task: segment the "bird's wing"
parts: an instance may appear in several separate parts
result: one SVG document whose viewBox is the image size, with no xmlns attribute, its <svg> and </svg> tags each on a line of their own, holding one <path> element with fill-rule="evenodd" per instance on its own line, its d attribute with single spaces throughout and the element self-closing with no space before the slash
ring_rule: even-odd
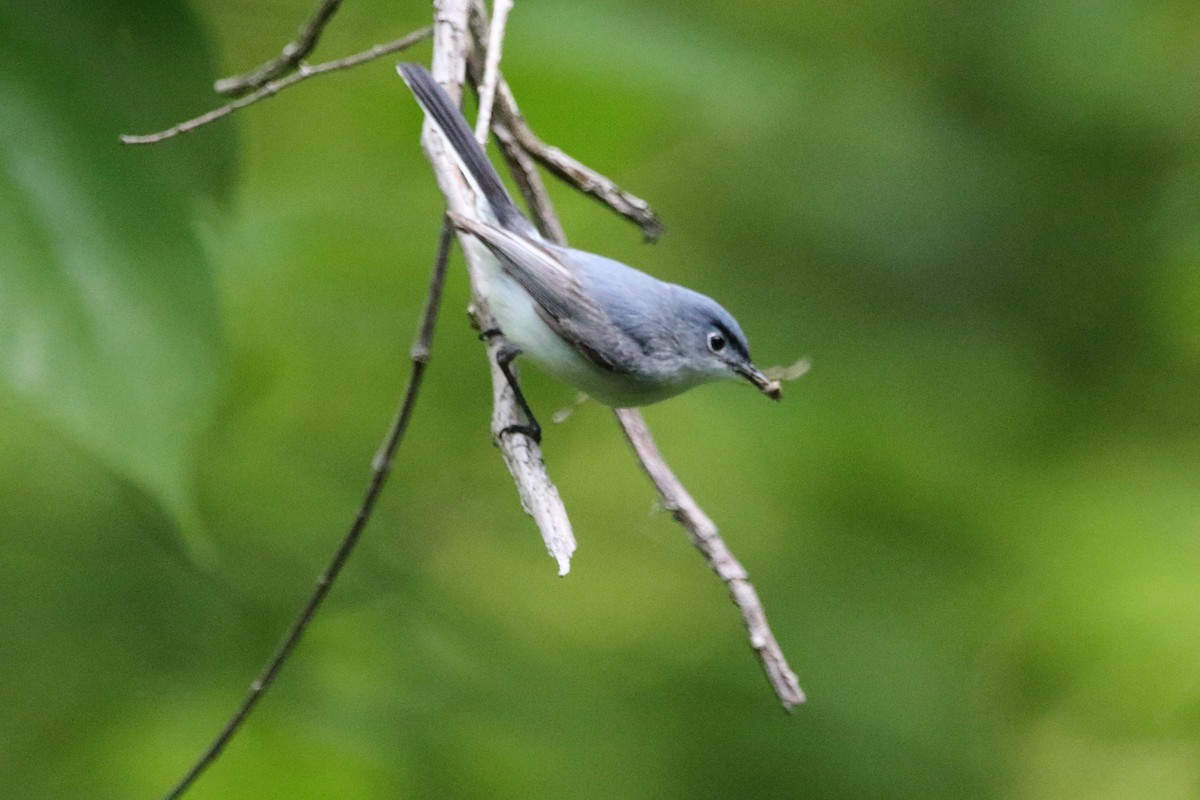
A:
<svg viewBox="0 0 1200 800">
<path fill-rule="evenodd" d="M 599 304 L 585 293 L 577 276 L 554 250 L 533 239 L 450 211 L 450 216 L 455 226 L 477 238 L 496 256 L 504 272 L 518 282 L 531 296 L 540 317 L 561 337 L 596 365 L 613 372 L 628 372 L 624 366 L 635 362 L 640 348 L 627 334 L 615 325 Z"/>
</svg>

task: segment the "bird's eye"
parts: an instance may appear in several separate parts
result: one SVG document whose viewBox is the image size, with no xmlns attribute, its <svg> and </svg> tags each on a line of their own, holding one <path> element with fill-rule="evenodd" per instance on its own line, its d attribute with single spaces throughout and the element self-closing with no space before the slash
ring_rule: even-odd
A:
<svg viewBox="0 0 1200 800">
<path fill-rule="evenodd" d="M 718 332 L 714 331 L 708 334 L 707 342 L 710 350 L 714 353 L 719 353 L 725 348 L 727 343 L 725 337 Z"/>
</svg>

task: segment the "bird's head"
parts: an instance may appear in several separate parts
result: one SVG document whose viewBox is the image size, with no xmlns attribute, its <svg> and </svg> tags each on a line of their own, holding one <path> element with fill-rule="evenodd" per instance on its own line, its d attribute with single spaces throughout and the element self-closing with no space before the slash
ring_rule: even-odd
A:
<svg viewBox="0 0 1200 800">
<path fill-rule="evenodd" d="M 711 298 L 682 287 L 676 287 L 680 326 L 676 332 L 678 344 L 689 368 L 710 380 L 726 378 L 745 379 L 773 400 L 781 400 L 782 393 L 779 381 L 770 379 L 756 367 L 751 359 L 747 340 L 736 319 Z"/>
</svg>

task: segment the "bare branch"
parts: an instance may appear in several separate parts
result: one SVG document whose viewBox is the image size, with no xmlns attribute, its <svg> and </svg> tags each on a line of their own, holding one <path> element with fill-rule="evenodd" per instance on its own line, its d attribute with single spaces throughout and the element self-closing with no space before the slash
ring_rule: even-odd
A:
<svg viewBox="0 0 1200 800">
<path fill-rule="evenodd" d="M 499 433 L 521 421 L 511 390 L 496 362 L 496 351 L 503 343 L 502 337 L 494 336 L 487 339 L 494 394 L 493 435 L 516 486 L 522 506 L 538 526 L 548 551 L 557 560 L 560 576 L 568 573 L 571 555 L 576 547 L 567 513 L 557 489 L 549 477 L 537 443 L 522 435 Z M 452 97 L 460 96 L 471 41 L 467 28 L 470 0 L 440 0 L 436 3 L 432 73 Z M 450 210 L 468 217 L 475 212 L 470 190 L 441 139 L 427 123 L 422 138 L 422 144 Z M 482 330 L 496 329 L 496 325 L 488 308 L 481 275 L 482 260 L 490 257 L 485 248 L 472 238 L 460 236 L 470 275 L 477 322 Z"/>
<path fill-rule="evenodd" d="M 376 45 L 369 49 L 356 54 L 310 67 L 301 65 L 297 72 L 280 80 L 267 83 L 248 95 L 204 114 L 153 134 L 120 136 L 120 143 L 130 145 L 154 144 L 194 130 L 229 115 L 238 110 L 275 95 L 279 92 L 312 77 L 355 67 L 384 56 L 404 50 L 430 37 L 434 31 L 431 25 L 413 32 L 395 41 Z"/>
<path fill-rule="evenodd" d="M 535 163 L 526 150 L 519 145 L 507 124 L 497 120 L 493 125 L 493 131 L 500 146 L 502 154 L 531 213 L 532 219 L 542 235 L 553 241 L 566 242 L 565 232 L 550 201 L 547 190 Z"/>
<path fill-rule="evenodd" d="M 653 440 L 641 414 L 633 409 L 618 409 L 614 412 L 643 467 L 657 488 L 664 505 L 687 532 L 693 543 L 706 559 L 712 569 L 728 587 L 733 600 L 743 615 L 751 646 L 762 664 L 771 685 L 786 710 L 803 703 L 806 698 L 769 627 L 764 610 L 746 571 L 729 549 L 712 521 L 696 503 L 667 465 Z"/>
<path fill-rule="evenodd" d="M 164 799 L 178 800 L 220 755 L 275 679 L 312 620 L 358 542 L 386 483 L 395 456 L 410 422 L 425 371 L 430 359 L 431 348 L 445 277 L 451 240 L 451 227 L 448 219 L 444 219 L 422 319 L 411 351 L 412 367 L 405 393 L 388 433 L 372 461 L 372 473 L 365 493 L 355 518 L 325 569 L 320 575 L 308 600 L 260 674 L 251 684 L 241 703 L 212 742 Z"/>
<path fill-rule="evenodd" d="M 612 180 L 582 164 L 559 149 L 546 144 L 534 133 L 519 109 L 511 89 L 501 75 L 497 82 L 494 117 L 492 127 L 508 164 L 531 210 L 534 221 L 544 235 L 555 241 L 565 242 L 565 237 L 541 180 L 530 160 L 531 156 L 568 184 L 596 199 L 641 228 L 645 240 L 653 242 L 661 236 L 665 227 L 646 201 L 620 188 Z M 481 0 L 473 0 L 470 22 L 472 33 L 479 47 L 470 57 L 469 66 L 473 80 L 479 87 L 484 85 L 484 69 L 478 52 L 490 39 L 486 8 Z M 482 109 L 483 97 L 481 91 L 480 101 Z"/>
<path fill-rule="evenodd" d="M 229 77 L 215 81 L 213 88 L 215 92 L 228 96 L 238 97 L 253 91 L 299 67 L 302 60 L 313 51 L 325 26 L 340 7 L 341 0 L 322 0 L 319 6 L 301 28 L 297 38 L 285 45 L 280 55 L 244 75 Z"/>
<path fill-rule="evenodd" d="M 549 478 L 538 443 L 523 435 L 499 435 L 500 431 L 524 421 L 517 412 L 511 388 L 502 376 L 497 376 L 496 361 L 497 351 L 504 341 L 501 336 L 492 336 L 487 340 L 489 361 L 493 369 L 493 408 L 492 431 L 506 466 L 514 480 L 522 508 L 537 524 L 548 553 L 557 561 L 559 577 L 569 574 L 571 558 L 576 549 L 576 543 L 565 507 L 554 483 Z M 494 323 L 485 323 L 484 329 L 494 328 Z"/>
<path fill-rule="evenodd" d="M 519 110 L 509 85 L 502 81 L 497 88 L 497 114 L 507 125 L 522 148 L 558 177 L 581 192 L 596 199 L 617 213 L 638 225 L 647 241 L 657 241 L 665 229 L 662 222 L 646 201 L 622 189 L 610 179 L 573 158 L 558 148 L 544 142 L 534 133 Z"/>
</svg>

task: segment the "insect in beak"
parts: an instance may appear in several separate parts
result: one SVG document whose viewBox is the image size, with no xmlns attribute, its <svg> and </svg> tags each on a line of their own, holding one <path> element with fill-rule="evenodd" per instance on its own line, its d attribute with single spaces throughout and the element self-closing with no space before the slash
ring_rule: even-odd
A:
<svg viewBox="0 0 1200 800">
<path fill-rule="evenodd" d="M 777 401 L 783 397 L 780 381 L 770 379 L 752 364 L 747 363 L 733 366 L 736 372 L 747 380 L 767 396 Z"/>
</svg>

